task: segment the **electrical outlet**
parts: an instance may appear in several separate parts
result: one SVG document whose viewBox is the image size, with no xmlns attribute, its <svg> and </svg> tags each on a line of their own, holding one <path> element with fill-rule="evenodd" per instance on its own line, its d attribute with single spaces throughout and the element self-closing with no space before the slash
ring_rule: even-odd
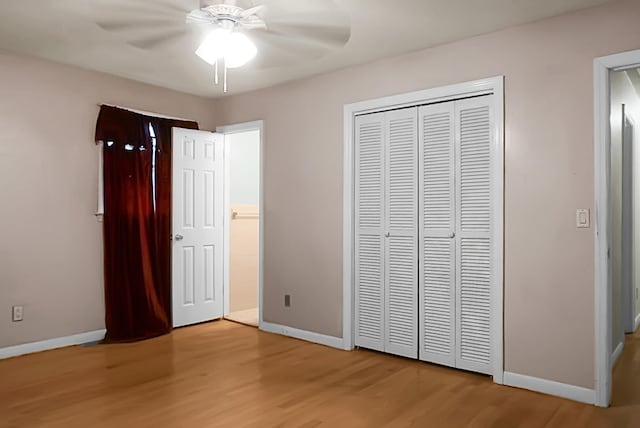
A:
<svg viewBox="0 0 640 428">
<path fill-rule="evenodd" d="M 23 320 L 23 310 L 24 310 L 23 306 L 19 305 L 20 306 L 13 306 L 12 309 L 12 321 L 14 322 L 18 322 Z"/>
<path fill-rule="evenodd" d="M 289 294 L 285 294 L 284 297 L 284 306 L 286 307 L 290 307 L 291 305 L 291 299 Z"/>
</svg>

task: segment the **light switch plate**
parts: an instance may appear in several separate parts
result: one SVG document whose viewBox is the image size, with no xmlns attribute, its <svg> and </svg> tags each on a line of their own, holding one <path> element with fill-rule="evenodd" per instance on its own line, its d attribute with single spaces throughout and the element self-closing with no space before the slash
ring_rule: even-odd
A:
<svg viewBox="0 0 640 428">
<path fill-rule="evenodd" d="M 12 309 L 12 321 L 15 322 L 19 322 L 23 320 L 23 315 L 24 307 L 20 305 L 21 306 L 13 306 Z"/>
<path fill-rule="evenodd" d="M 576 227 L 579 228 L 589 228 L 590 226 L 590 210 L 588 209 L 578 209 L 576 212 Z"/>
</svg>

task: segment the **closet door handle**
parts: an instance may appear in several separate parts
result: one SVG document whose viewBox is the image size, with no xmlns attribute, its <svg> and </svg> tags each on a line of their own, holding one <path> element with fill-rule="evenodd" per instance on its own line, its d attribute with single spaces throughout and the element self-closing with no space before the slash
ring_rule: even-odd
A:
<svg viewBox="0 0 640 428">
<path fill-rule="evenodd" d="M 451 239 L 455 238 L 456 235 L 455 232 L 452 232 L 449 236 L 450 240 Z"/>
<path fill-rule="evenodd" d="M 390 237 L 390 232 L 386 232 L 385 235 L 385 237 Z"/>
</svg>

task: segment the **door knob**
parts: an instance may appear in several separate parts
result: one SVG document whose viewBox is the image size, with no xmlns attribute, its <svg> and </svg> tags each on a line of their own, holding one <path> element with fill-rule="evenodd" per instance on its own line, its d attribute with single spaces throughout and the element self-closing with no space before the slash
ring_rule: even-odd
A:
<svg viewBox="0 0 640 428">
<path fill-rule="evenodd" d="M 175 236 L 175 240 L 178 241 L 184 240 L 183 239 L 184 237 L 182 235 L 178 234 L 176 235 Z"/>
</svg>

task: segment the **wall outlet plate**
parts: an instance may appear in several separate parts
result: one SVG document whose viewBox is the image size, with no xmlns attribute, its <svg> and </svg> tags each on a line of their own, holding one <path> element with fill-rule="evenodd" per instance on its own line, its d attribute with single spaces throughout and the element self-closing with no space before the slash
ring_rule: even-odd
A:
<svg viewBox="0 0 640 428">
<path fill-rule="evenodd" d="M 24 311 L 24 307 L 21 305 L 17 305 L 12 307 L 12 321 L 14 322 L 18 322 L 23 320 Z"/>
</svg>

